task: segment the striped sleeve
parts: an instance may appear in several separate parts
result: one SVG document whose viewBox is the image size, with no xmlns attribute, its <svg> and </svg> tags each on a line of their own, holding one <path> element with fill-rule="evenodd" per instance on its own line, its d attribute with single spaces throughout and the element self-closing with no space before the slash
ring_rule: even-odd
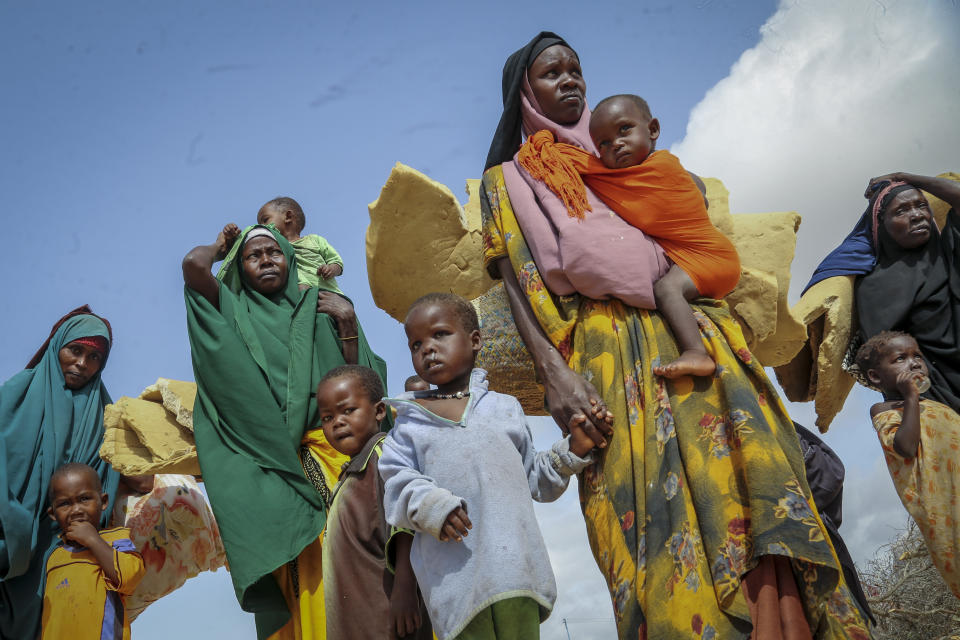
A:
<svg viewBox="0 0 960 640">
<path fill-rule="evenodd" d="M 117 585 L 107 581 L 107 589 L 127 595 L 133 592 L 145 573 L 144 560 L 129 538 L 121 538 L 111 542 L 114 552 L 114 568 L 118 577 Z"/>
</svg>

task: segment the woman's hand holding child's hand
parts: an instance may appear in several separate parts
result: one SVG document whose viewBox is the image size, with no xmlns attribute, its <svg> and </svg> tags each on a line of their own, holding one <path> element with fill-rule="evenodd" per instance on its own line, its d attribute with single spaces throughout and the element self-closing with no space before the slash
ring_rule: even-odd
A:
<svg viewBox="0 0 960 640">
<path fill-rule="evenodd" d="M 241 233 L 239 227 L 234 223 L 228 223 L 218 235 L 216 243 L 218 250 L 218 258 L 222 259 L 229 251 Z"/>
<path fill-rule="evenodd" d="M 329 279 L 338 276 L 342 274 L 342 267 L 338 264 L 323 264 L 318 269 L 318 275 L 324 279 Z"/>
<path fill-rule="evenodd" d="M 595 401 L 590 401 L 594 403 L 593 412 L 593 422 L 600 425 L 600 431 L 605 437 L 599 445 L 586 431 L 587 418 L 582 415 L 575 415 L 569 424 L 569 449 L 575 455 L 582 458 L 596 447 L 605 448 L 612 434 L 612 427 L 613 415 Z"/>
<path fill-rule="evenodd" d="M 589 424 L 587 417 L 581 414 L 574 415 L 568 425 L 570 451 L 581 458 L 594 448 L 606 448 L 613 433 L 613 415 L 599 400 L 591 399 L 591 414 Z M 589 433 L 588 424 L 594 425 L 594 436 Z M 596 434 L 602 438 L 599 443 L 596 439 Z"/>
<path fill-rule="evenodd" d="M 608 411 L 591 383 L 565 365 L 559 367 L 548 376 L 543 376 L 547 405 L 552 415 L 564 433 L 569 433 L 572 421 L 577 420 L 596 447 L 605 447 L 608 439 L 612 434 L 613 415 Z"/>
<path fill-rule="evenodd" d="M 468 536 L 468 530 L 472 528 L 472 523 L 467 515 L 466 510 L 462 507 L 458 507 L 450 512 L 441 528 L 439 538 L 440 541 L 456 540 L 457 542 L 461 542 L 463 537 Z"/>
</svg>

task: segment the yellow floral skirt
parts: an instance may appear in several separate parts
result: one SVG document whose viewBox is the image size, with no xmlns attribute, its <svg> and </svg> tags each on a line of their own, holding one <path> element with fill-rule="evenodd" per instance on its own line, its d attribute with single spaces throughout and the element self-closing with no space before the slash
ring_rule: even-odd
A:
<svg viewBox="0 0 960 640">
<path fill-rule="evenodd" d="M 588 534 L 594 557 L 609 586 L 620 639 L 681 640 L 728 640 L 749 637 L 752 628 L 748 606 L 740 588 L 741 579 L 766 553 L 789 558 L 809 625 L 815 638 L 870 638 L 842 577 L 837 559 L 811 499 L 798 439 L 789 416 L 759 363 L 749 353 L 741 331 L 724 302 L 700 300 L 693 306 L 705 347 L 718 364 L 714 377 L 667 380 L 652 375 L 652 367 L 679 357 L 671 331 L 658 314 L 628 307 L 616 300 L 598 301 L 576 295 L 556 296 L 547 289 L 512 208 L 500 165 L 486 170 L 481 187 L 481 211 L 484 236 L 484 262 L 489 266 L 507 256 L 541 329 L 572 367 L 596 387 L 615 417 L 613 441 L 600 460 L 581 474 L 579 485 Z"/>
<path fill-rule="evenodd" d="M 702 300 L 694 308 L 705 346 L 719 366 L 713 378 L 664 379 L 652 374 L 652 368 L 679 356 L 670 331 L 659 316 L 612 301 L 581 299 L 570 347 L 569 365 L 596 387 L 615 416 L 614 437 L 603 458 L 581 475 L 581 500 L 593 553 L 610 589 L 620 638 L 680 639 L 747 638 L 752 627 L 748 607 L 740 589 L 741 578 L 765 553 L 789 557 L 812 633 L 818 638 L 870 638 L 838 570 L 839 564 L 812 502 L 796 433 L 784 407 L 760 365 L 748 351 L 741 332 L 724 303 Z"/>
</svg>

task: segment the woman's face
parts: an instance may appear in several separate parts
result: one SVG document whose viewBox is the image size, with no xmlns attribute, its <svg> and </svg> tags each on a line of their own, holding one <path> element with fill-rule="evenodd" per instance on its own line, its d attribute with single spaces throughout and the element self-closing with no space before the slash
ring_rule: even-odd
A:
<svg viewBox="0 0 960 640">
<path fill-rule="evenodd" d="M 285 287 L 288 275 L 288 265 L 285 257 L 278 243 L 272 238 L 264 236 L 259 236 L 247 241 L 244 245 L 242 253 L 242 267 L 246 280 L 253 289 L 264 295 L 271 295 L 280 291 Z"/>
<path fill-rule="evenodd" d="M 585 107 L 585 92 L 586 88 L 578 58 L 571 49 L 563 45 L 555 45 L 544 49 L 528 68 L 528 80 L 535 96 L 545 116 L 557 124 L 567 125 L 576 123 L 580 118 Z"/>
<path fill-rule="evenodd" d="M 83 388 L 100 369 L 102 365 L 102 354 L 96 349 L 88 345 L 75 342 L 70 342 L 60 349 L 58 353 L 59 364 L 64 375 L 65 385 L 68 389 L 75 390 Z"/>
<path fill-rule="evenodd" d="M 914 249 L 925 245 L 930 239 L 933 228 L 933 221 L 928 202 L 921 192 L 915 189 L 907 189 L 896 194 L 884 210 L 882 216 L 882 222 L 888 234 L 899 246 L 905 249 Z"/>
</svg>

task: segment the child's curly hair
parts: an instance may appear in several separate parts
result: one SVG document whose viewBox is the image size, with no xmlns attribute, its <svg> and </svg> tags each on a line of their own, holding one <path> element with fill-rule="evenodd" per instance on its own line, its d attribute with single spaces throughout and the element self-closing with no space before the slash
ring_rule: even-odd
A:
<svg viewBox="0 0 960 640">
<path fill-rule="evenodd" d="M 878 390 L 868 379 L 867 372 L 877 366 L 884 347 L 893 339 L 906 336 L 913 338 L 910 334 L 900 331 L 883 331 L 869 338 L 858 350 L 855 357 L 855 364 L 848 370 L 861 385 L 871 389 Z"/>
</svg>

